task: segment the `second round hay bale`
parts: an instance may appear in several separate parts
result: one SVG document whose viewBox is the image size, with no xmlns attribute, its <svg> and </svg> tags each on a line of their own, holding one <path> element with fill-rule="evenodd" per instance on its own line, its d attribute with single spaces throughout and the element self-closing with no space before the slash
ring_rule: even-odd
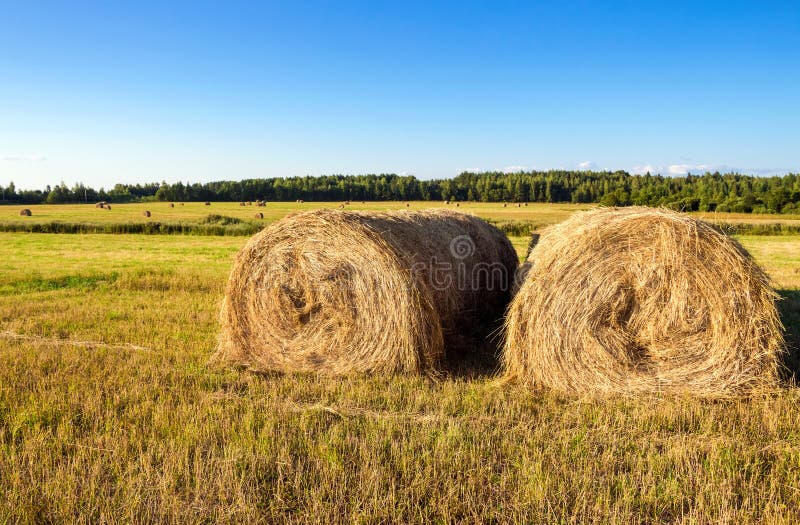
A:
<svg viewBox="0 0 800 525">
<path fill-rule="evenodd" d="M 28 217 L 32 216 L 32 213 L 30 209 L 21 209 L 19 212 L 19 216 L 28 216 Z"/>
<path fill-rule="evenodd" d="M 320 210 L 290 215 L 254 236 L 238 254 L 226 289 L 221 316 L 222 331 L 216 358 L 260 371 L 315 371 L 327 374 L 358 372 L 436 372 L 446 352 L 455 357 L 471 343 L 462 336 L 478 327 L 489 327 L 501 317 L 510 295 L 509 288 L 516 262 L 515 252 L 503 233 L 476 217 L 445 211 L 367 213 Z"/>
<path fill-rule="evenodd" d="M 147 210 L 146 210 L 142 212 L 142 214 L 143 216 L 148 218 L 151 217 L 151 212 Z"/>
<path fill-rule="evenodd" d="M 568 221 L 546 230 L 529 256 L 524 280 L 512 303 L 506 322 L 506 340 L 503 359 L 507 378 L 572 394 L 678 392 L 704 396 L 735 395 L 775 386 L 784 347 L 782 328 L 775 304 L 776 296 L 767 277 L 738 242 L 703 222 L 678 212 L 633 207 L 629 208 L 602 208 L 573 215 Z"/>
</svg>

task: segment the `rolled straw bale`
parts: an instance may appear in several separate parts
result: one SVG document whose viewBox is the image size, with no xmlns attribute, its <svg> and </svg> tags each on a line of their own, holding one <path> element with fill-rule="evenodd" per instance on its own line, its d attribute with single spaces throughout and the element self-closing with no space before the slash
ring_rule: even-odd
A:
<svg viewBox="0 0 800 525">
<path fill-rule="evenodd" d="M 768 278 L 739 243 L 708 224 L 684 214 L 661 209 L 631 208 L 601 208 L 576 214 L 564 222 L 546 230 L 521 269 L 524 278 L 507 315 L 503 361 L 507 378 L 572 394 L 656 392 L 683 392 L 703 396 L 735 395 L 775 385 L 784 347 L 782 328 L 775 304 L 776 296 Z"/>
<path fill-rule="evenodd" d="M 510 295 L 509 288 L 516 262 L 515 253 L 505 234 L 476 217 L 444 210 L 377 212 L 320 210 L 290 215 L 254 236 L 237 255 L 226 290 L 221 315 L 222 330 L 216 358 L 260 371 L 316 371 L 327 374 L 342 374 L 352 372 L 437 372 L 445 353 L 456 357 L 479 338 L 487 338 L 489 327 L 501 317 Z M 471 332 L 475 339 L 464 337 Z"/>
</svg>

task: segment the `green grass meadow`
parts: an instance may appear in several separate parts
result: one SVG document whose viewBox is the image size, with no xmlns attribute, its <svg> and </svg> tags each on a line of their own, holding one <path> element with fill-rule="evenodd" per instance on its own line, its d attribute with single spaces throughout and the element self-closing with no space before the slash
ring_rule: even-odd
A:
<svg viewBox="0 0 800 525">
<path fill-rule="evenodd" d="M 754 398 L 706 401 L 685 397 L 574 399 L 500 383 L 486 372 L 441 378 L 357 376 L 331 379 L 312 375 L 259 375 L 208 364 L 218 334 L 218 310 L 232 260 L 247 236 L 0 233 L 0 523 L 74 522 L 79 523 L 125 522 L 238 523 L 244 522 L 383 523 L 800 523 L 800 390 L 789 380 L 779 392 Z M 297 209 L 338 208 L 340 203 L 270 203 L 263 208 L 228 203 L 147 204 L 112 205 L 112 210 L 95 209 L 92 205 L 30 206 L 33 217 L 18 217 L 19 207 L 0 206 L 0 221 L 126 222 L 147 221 L 141 211 L 150 210 L 152 220 L 195 222 L 212 213 L 253 221 L 253 214 L 263 211 L 265 224 Z M 786 362 L 795 370 L 800 333 L 800 235 L 746 236 L 737 237 L 773 279 L 781 295 L 780 310 L 794 354 Z M 498 222 L 557 223 L 584 206 L 531 204 L 526 207 L 466 203 L 458 208 Z M 352 209 L 400 209 L 405 203 L 352 203 Z M 511 241 L 522 256 L 528 239 L 517 235 Z"/>
</svg>

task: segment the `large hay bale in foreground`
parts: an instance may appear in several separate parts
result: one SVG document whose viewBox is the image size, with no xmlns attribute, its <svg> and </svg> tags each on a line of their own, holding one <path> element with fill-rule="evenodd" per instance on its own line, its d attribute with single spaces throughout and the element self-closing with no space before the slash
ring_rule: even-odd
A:
<svg viewBox="0 0 800 525">
<path fill-rule="evenodd" d="M 486 329 L 501 318 L 510 295 L 509 288 L 516 262 L 515 252 L 503 233 L 476 217 L 447 211 L 365 213 L 319 210 L 290 215 L 254 236 L 238 254 L 228 283 L 221 313 L 222 332 L 216 358 L 262 371 L 316 371 L 328 374 L 355 372 L 407 372 L 436 371 L 447 349 L 448 358 L 475 346 L 479 338 L 489 336 L 478 328 L 474 340 L 463 336 L 481 326 Z"/>
<path fill-rule="evenodd" d="M 545 231 L 529 257 L 526 275 L 507 315 L 504 362 L 507 378 L 574 394 L 624 392 L 685 392 L 703 396 L 729 395 L 774 386 L 778 378 L 779 358 L 785 347 L 771 282 L 739 243 L 700 220 L 672 211 L 633 207 L 629 208 L 602 208 L 573 215 L 569 220 Z"/>
</svg>

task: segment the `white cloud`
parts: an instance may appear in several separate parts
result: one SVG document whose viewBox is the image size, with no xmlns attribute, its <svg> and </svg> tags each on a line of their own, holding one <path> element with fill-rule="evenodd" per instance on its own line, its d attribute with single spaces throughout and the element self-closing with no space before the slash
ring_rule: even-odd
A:
<svg viewBox="0 0 800 525">
<path fill-rule="evenodd" d="M 636 174 L 643 174 L 647 173 L 656 174 L 662 171 L 660 167 L 652 166 L 654 165 L 646 164 L 648 165 L 634 166 L 630 171 L 631 173 Z"/>
<path fill-rule="evenodd" d="M 578 165 L 580 169 L 585 170 L 594 170 L 598 167 L 597 163 L 596 163 L 592 161 L 583 161 L 585 162 L 580 162 Z"/>
<path fill-rule="evenodd" d="M 515 173 L 528 170 L 529 168 L 526 166 L 517 165 L 513 165 L 511 166 L 507 166 L 501 169 L 505 173 Z"/>
<path fill-rule="evenodd" d="M 16 154 L 12 155 L 0 155 L 0 160 L 4 161 L 13 162 L 42 162 L 46 160 L 46 157 L 39 155 L 19 155 Z"/>
<path fill-rule="evenodd" d="M 699 173 L 704 173 L 707 171 L 715 171 L 714 166 L 703 164 L 674 164 L 668 166 L 668 173 L 674 175 L 685 175 L 690 172 Z"/>
</svg>

